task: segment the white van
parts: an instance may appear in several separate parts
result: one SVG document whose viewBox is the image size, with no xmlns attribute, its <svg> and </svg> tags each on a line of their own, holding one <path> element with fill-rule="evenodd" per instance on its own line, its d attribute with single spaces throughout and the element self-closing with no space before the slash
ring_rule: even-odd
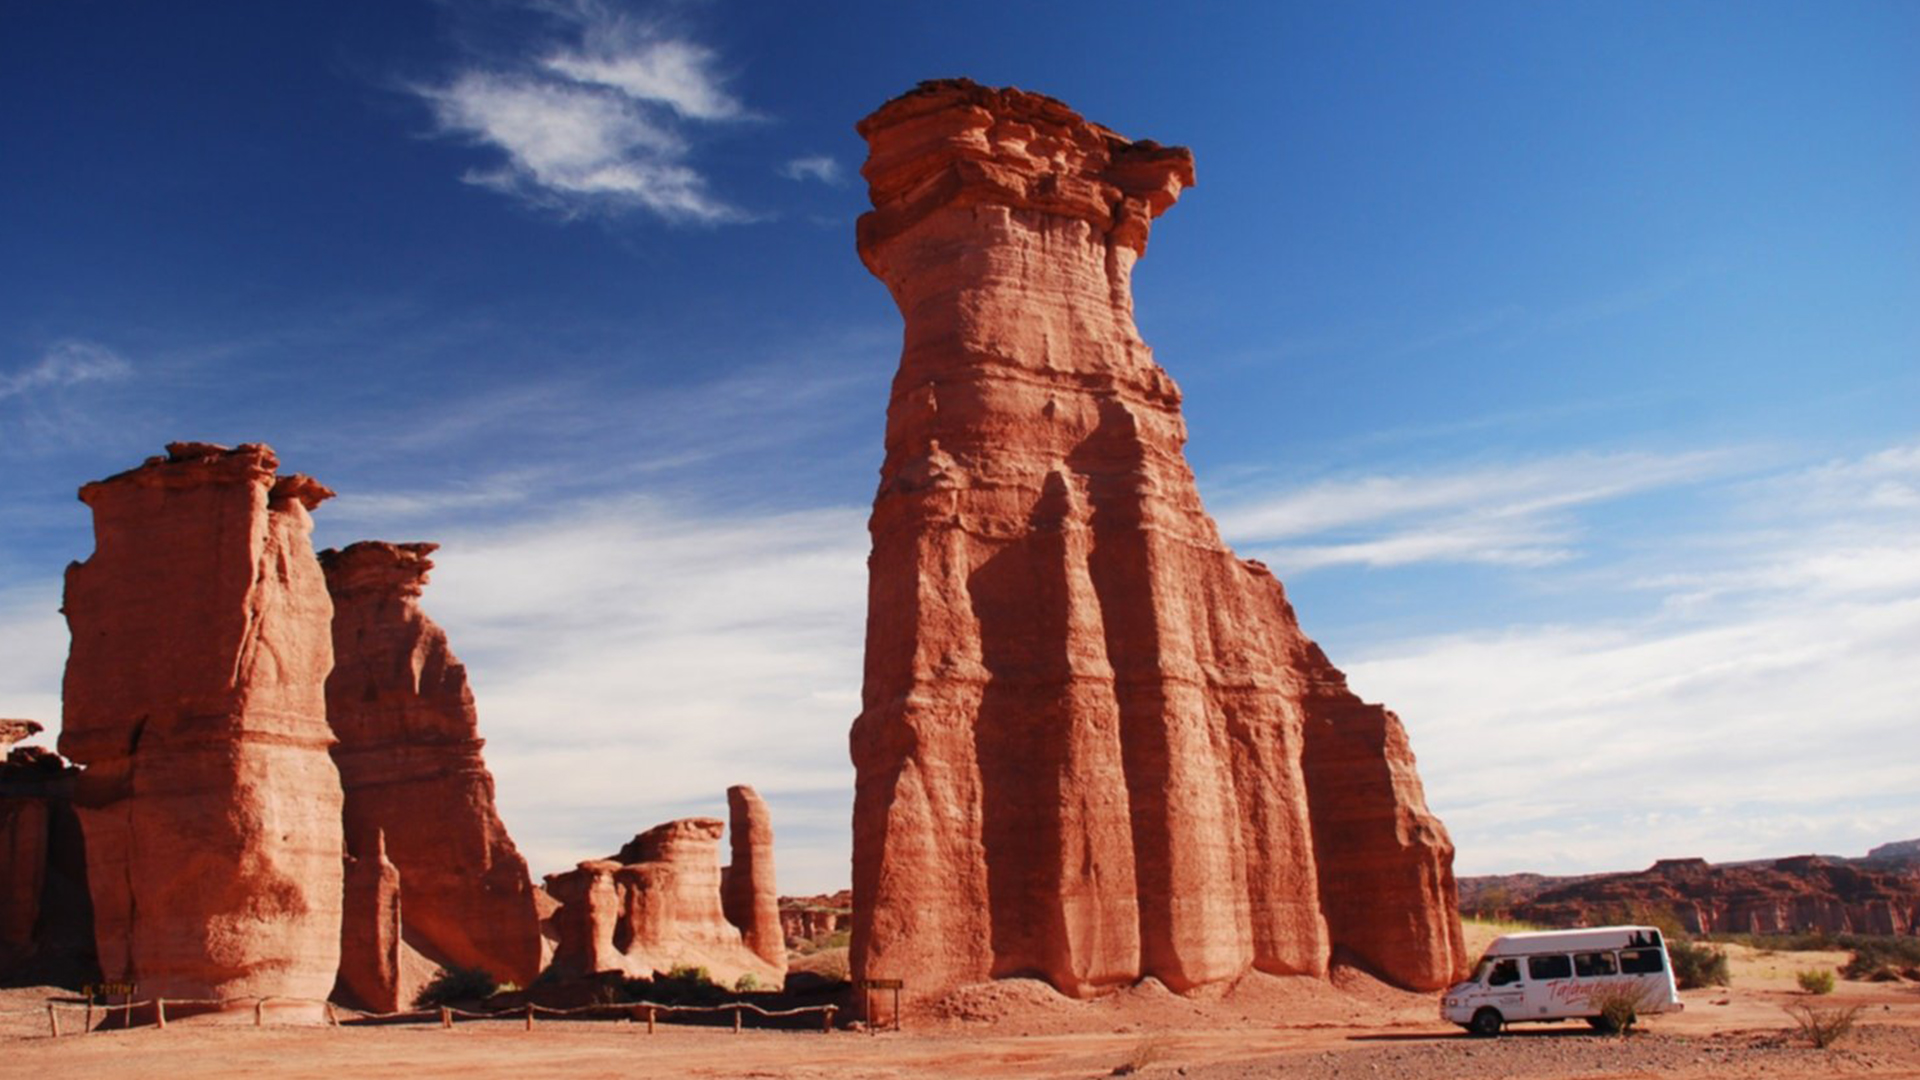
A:
<svg viewBox="0 0 1920 1080">
<path fill-rule="evenodd" d="M 1597 991 L 1618 986 L 1637 986 L 1639 993 L 1638 1013 L 1679 1012 L 1681 1008 L 1666 947 L 1659 929 L 1646 926 L 1613 926 L 1585 929 L 1507 934 L 1494 940 L 1468 979 L 1444 992 L 1440 1017 L 1481 1036 L 1497 1035 L 1506 1023 L 1584 1018 L 1599 1030 L 1607 1026 L 1592 998 Z"/>
</svg>

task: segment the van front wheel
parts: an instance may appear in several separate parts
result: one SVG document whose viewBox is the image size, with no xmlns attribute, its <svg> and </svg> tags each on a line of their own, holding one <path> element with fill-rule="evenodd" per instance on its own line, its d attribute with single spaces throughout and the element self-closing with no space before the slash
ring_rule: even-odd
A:
<svg viewBox="0 0 1920 1080">
<path fill-rule="evenodd" d="M 1481 1037 L 1493 1037 L 1499 1035 L 1504 1023 L 1504 1018 L 1498 1010 L 1489 1007 L 1478 1010 L 1473 1016 L 1469 1025 L 1470 1034 Z"/>
</svg>

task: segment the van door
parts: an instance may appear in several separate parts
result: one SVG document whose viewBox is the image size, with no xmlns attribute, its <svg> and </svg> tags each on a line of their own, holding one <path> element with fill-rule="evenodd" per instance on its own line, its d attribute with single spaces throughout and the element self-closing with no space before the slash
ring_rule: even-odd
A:
<svg viewBox="0 0 1920 1080">
<path fill-rule="evenodd" d="M 1498 1009 L 1506 1020 L 1524 1018 L 1523 1005 L 1526 992 L 1526 983 L 1522 974 L 1521 961 L 1514 956 L 1495 961 L 1487 977 L 1487 1003 Z"/>
</svg>

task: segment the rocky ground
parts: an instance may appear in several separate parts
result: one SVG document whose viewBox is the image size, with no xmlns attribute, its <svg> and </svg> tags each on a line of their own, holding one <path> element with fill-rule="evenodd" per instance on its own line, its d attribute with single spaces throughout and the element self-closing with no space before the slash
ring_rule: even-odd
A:
<svg viewBox="0 0 1920 1080">
<path fill-rule="evenodd" d="M 1810 998 L 1794 986 L 1796 971 L 1844 961 L 1841 954 L 1769 953 L 1732 947 L 1734 986 L 1686 993 L 1686 1012 L 1652 1019 L 1632 1038 L 1596 1036 L 1577 1023 L 1522 1027 L 1496 1040 L 1474 1039 L 1436 1020 L 1433 996 L 1405 994 L 1348 971 L 1328 983 L 1258 976 L 1191 996 L 1175 995 L 1152 981 L 1093 1002 L 1071 1002 L 1037 982 L 1011 981 L 968 989 L 910 1010 L 904 1032 L 764 1031 L 665 1025 L 648 1037 L 643 1023 L 539 1021 L 531 1033 L 519 1019 L 459 1023 L 451 1032 L 432 1025 L 333 1029 L 266 1026 L 176 1023 L 167 1028 L 48 1038 L 44 990 L 0 991 L 0 1075 L 51 1080 L 123 1076 L 394 1078 L 458 1074 L 465 1080 L 563 1074 L 573 1080 L 620 1076 L 750 1077 L 771 1080 L 955 1076 L 1238 1080 L 1269 1077 L 1453 1080 L 1457 1078 L 1647 1078 L 1824 1077 L 1920 1078 L 1920 983 L 1843 983 L 1831 997 Z M 1857 1031 L 1837 1046 L 1817 1051 L 1800 1038 L 1784 1007 L 1800 1003 L 1863 1009 Z M 1493 931 L 1482 927 L 1471 945 L 1476 951 Z"/>
</svg>

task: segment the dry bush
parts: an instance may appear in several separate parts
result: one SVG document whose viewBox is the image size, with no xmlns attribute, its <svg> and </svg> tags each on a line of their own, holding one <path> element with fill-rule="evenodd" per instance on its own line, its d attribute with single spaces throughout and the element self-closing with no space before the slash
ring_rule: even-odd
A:
<svg viewBox="0 0 1920 1080">
<path fill-rule="evenodd" d="M 1616 1032 L 1623 1036 L 1627 1035 L 1641 1012 L 1652 1005 L 1657 995 L 1656 989 L 1631 981 L 1624 981 L 1604 985 L 1590 992 L 1587 1003 L 1600 1014 L 1588 1021 L 1597 1031 Z"/>
<path fill-rule="evenodd" d="M 1825 1048 L 1836 1043 L 1850 1034 L 1857 1020 L 1864 1010 L 1864 1006 L 1859 1005 L 1818 1008 L 1803 1004 L 1795 1004 L 1786 1008 L 1802 1035 L 1816 1048 Z"/>
<path fill-rule="evenodd" d="M 824 949 L 800 956 L 789 956 L 789 971 L 811 973 L 832 981 L 844 982 L 850 980 L 849 950 L 844 947 Z"/>
<path fill-rule="evenodd" d="M 1803 969 L 1796 973 L 1797 982 L 1801 989 L 1809 994 L 1818 995 L 1830 994 L 1835 986 L 1835 973 L 1827 969 Z"/>
<path fill-rule="evenodd" d="M 1164 1059 L 1167 1048 L 1163 1039 L 1157 1035 L 1144 1035 L 1138 1040 L 1126 1059 L 1111 1071 L 1111 1076 L 1127 1076 L 1139 1073 L 1154 1063 Z"/>
<path fill-rule="evenodd" d="M 1728 986 L 1731 978 L 1728 958 L 1723 950 L 1683 940 L 1669 938 L 1667 944 L 1677 985 L 1681 989 L 1698 989 L 1710 986 Z"/>
</svg>

